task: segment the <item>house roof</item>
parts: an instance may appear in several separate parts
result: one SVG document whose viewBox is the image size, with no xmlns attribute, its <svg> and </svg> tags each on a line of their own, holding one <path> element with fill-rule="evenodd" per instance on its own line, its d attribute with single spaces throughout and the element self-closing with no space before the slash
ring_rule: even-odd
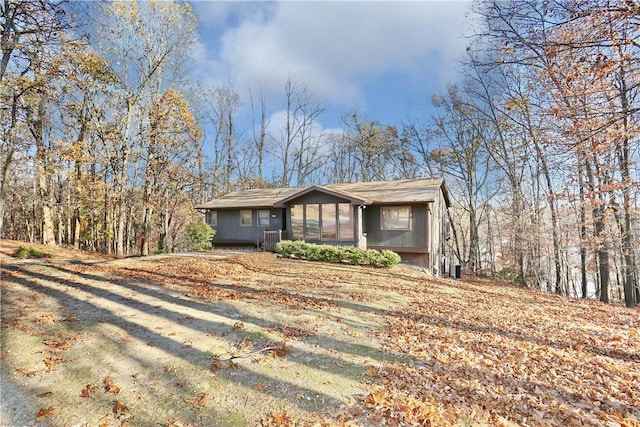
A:
<svg viewBox="0 0 640 427">
<path fill-rule="evenodd" d="M 197 206 L 196 209 L 213 209 L 236 208 L 245 208 L 272 207 L 280 200 L 298 192 L 305 188 L 261 188 L 255 189 L 243 190 L 232 192 Z"/>
<path fill-rule="evenodd" d="M 314 185 L 292 194 L 276 203 L 275 207 L 284 207 L 285 204 L 306 194 L 316 191 L 347 200 L 352 204 L 363 205 L 371 204 L 370 201 L 358 195 L 352 193 L 337 189 L 332 186 L 324 186 Z"/>
<path fill-rule="evenodd" d="M 406 203 L 423 202 L 431 202 L 437 200 L 439 190 L 442 189 L 447 206 L 450 205 L 448 192 L 445 186 L 443 178 L 432 179 L 419 178 L 415 179 L 409 179 L 389 181 L 337 184 L 326 186 L 338 191 L 343 191 L 357 195 L 367 200 L 372 204 Z"/>
<path fill-rule="evenodd" d="M 446 206 L 450 205 L 449 196 L 443 178 L 431 179 L 418 178 L 401 180 L 355 183 L 333 184 L 317 186 L 290 188 L 268 188 L 245 190 L 230 193 L 195 207 L 199 209 L 252 208 L 282 206 L 287 203 L 313 191 L 317 191 L 344 198 L 355 204 L 387 204 L 431 202 L 436 201 L 441 188 L 444 195 Z"/>
</svg>

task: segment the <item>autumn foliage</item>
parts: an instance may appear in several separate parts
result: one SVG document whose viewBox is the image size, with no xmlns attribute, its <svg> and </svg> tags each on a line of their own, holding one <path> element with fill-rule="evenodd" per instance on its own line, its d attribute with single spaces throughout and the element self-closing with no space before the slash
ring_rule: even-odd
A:
<svg viewBox="0 0 640 427">
<path fill-rule="evenodd" d="M 499 286 L 483 279 L 427 292 L 407 310 L 388 313 L 389 327 L 377 333 L 385 342 L 385 350 L 412 357 L 409 364 L 387 364 L 371 374 L 378 384 L 363 402 L 389 422 L 425 425 L 456 425 L 465 419 L 494 425 L 520 425 L 528 422 L 534 425 L 637 425 L 640 414 L 637 406 L 640 356 L 635 350 L 640 344 L 640 337 L 629 312 L 620 317 L 600 306 L 573 301 L 564 304 L 539 292 L 524 292 L 509 286 Z M 601 324 L 591 322 L 601 316 L 613 316 Z M 514 304 L 517 299 L 525 299 L 525 304 Z"/>
</svg>

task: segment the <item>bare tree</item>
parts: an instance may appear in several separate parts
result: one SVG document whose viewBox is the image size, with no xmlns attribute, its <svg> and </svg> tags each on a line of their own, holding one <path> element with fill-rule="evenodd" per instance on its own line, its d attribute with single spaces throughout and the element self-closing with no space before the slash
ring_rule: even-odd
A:
<svg viewBox="0 0 640 427">
<path fill-rule="evenodd" d="M 300 83 L 290 77 L 284 84 L 286 105 L 284 128 L 280 137 L 276 142 L 279 150 L 278 154 L 282 165 L 280 181 L 280 185 L 285 187 L 291 184 L 295 173 L 296 185 L 302 185 L 308 173 L 307 169 L 311 169 L 315 166 L 311 163 L 317 153 L 313 134 L 313 128 L 317 118 L 323 113 L 323 108 L 315 102 L 311 93 L 307 86 Z M 302 182 L 297 182 L 298 178 Z"/>
<path fill-rule="evenodd" d="M 250 102 L 252 113 L 252 147 L 257 155 L 256 173 L 252 175 L 258 179 L 264 179 L 264 174 L 265 158 L 267 146 L 267 130 L 269 123 L 266 117 L 266 100 L 263 87 L 260 85 L 257 100 L 255 100 L 251 91 L 249 91 Z M 256 115 L 258 118 L 256 121 Z"/>
<path fill-rule="evenodd" d="M 345 142 L 349 146 L 348 150 L 352 155 L 355 168 L 355 179 L 361 181 L 374 181 L 395 178 L 404 178 L 403 173 L 414 175 L 413 165 L 416 159 L 405 144 L 406 140 L 401 138 L 396 127 L 389 125 L 383 126 L 376 120 L 364 120 L 355 112 L 343 115 L 343 122 L 345 129 Z"/>
<path fill-rule="evenodd" d="M 580 214 L 582 224 L 592 228 L 593 236 L 591 248 L 596 256 L 601 301 L 609 301 L 609 284 L 612 250 L 618 246 L 622 252 L 620 257 L 626 305 L 634 305 L 637 286 L 637 263 L 629 240 L 634 238 L 633 226 L 634 214 L 631 208 L 635 199 L 631 188 L 638 185 L 629 170 L 630 148 L 638 127 L 638 111 L 632 100 L 637 99 L 638 82 L 628 77 L 638 72 L 638 31 L 637 18 L 640 7 L 634 2 L 612 1 L 548 3 L 531 0 L 516 4 L 490 1 L 481 2 L 478 11 L 485 23 L 478 33 L 479 43 L 473 47 L 485 61 L 486 69 L 527 69 L 531 87 L 539 89 L 535 99 L 547 101 L 540 110 L 555 128 L 547 137 L 534 138 L 536 156 L 544 158 L 545 148 L 553 144 L 561 145 L 560 150 L 573 155 L 575 167 L 580 171 L 579 195 L 589 207 L 591 220 Z M 549 194 L 570 193 L 568 187 L 559 192 L 551 189 L 549 183 L 553 179 L 545 176 Z M 580 245 L 585 244 L 586 226 L 579 225 Z M 558 258 L 556 254 L 556 289 L 558 289 Z M 581 251 L 582 271 L 587 258 Z M 541 160 L 542 173 L 549 169 Z M 621 215 L 608 215 L 619 208 Z M 532 104 L 520 98 L 519 105 Z M 611 223 L 612 217 L 616 222 L 616 228 Z"/>
<path fill-rule="evenodd" d="M 458 87 L 450 86 L 446 97 L 434 97 L 433 102 L 440 112 L 433 116 L 434 137 L 440 140 L 437 147 L 432 147 L 428 152 L 426 162 L 435 162 L 448 178 L 453 179 L 457 184 L 450 183 L 460 190 L 459 195 L 465 202 L 465 208 L 468 218 L 469 244 L 463 259 L 466 267 L 476 273 L 481 266 L 480 234 L 479 229 L 486 213 L 481 211 L 495 193 L 487 192 L 487 186 L 490 182 L 492 162 L 484 141 L 492 136 L 482 136 L 492 132 L 491 128 L 484 118 L 479 115 L 475 106 L 471 105 L 472 100 L 466 99 Z M 427 152 L 427 147 L 421 146 L 423 152 Z"/>
</svg>

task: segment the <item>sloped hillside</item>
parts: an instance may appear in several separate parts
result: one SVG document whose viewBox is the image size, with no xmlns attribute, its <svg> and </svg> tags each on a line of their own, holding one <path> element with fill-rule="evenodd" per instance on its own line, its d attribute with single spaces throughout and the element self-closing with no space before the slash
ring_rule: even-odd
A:
<svg viewBox="0 0 640 427">
<path fill-rule="evenodd" d="M 36 263 L 5 265 L 2 271 L 3 424 L 44 424 L 87 423 L 91 425 L 407 425 L 640 426 L 640 311 L 591 301 L 571 300 L 486 280 L 440 280 L 404 267 L 387 270 L 277 259 L 273 254 L 249 253 L 213 259 L 207 255 L 97 264 Z"/>
</svg>

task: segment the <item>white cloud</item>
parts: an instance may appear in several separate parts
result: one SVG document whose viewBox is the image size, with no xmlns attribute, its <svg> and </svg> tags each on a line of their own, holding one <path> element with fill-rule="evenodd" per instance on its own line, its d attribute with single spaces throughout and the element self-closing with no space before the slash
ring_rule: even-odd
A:
<svg viewBox="0 0 640 427">
<path fill-rule="evenodd" d="M 211 80 L 226 81 L 232 79 L 239 88 L 258 81 L 263 82 L 267 93 L 282 94 L 285 81 L 289 76 L 307 85 L 322 101 L 351 106 L 363 104 L 365 96 L 363 85 L 387 74 L 404 75 L 411 80 L 428 79 L 449 79 L 456 61 L 464 51 L 465 41 L 460 37 L 465 24 L 465 15 L 469 2 L 284 2 L 274 3 L 252 2 L 196 2 L 193 7 L 200 16 L 209 59 L 206 65 Z M 206 40 L 207 34 L 218 37 Z"/>
<path fill-rule="evenodd" d="M 284 139 L 285 135 L 284 133 L 286 128 L 287 114 L 287 110 L 279 110 L 272 113 L 268 119 L 267 133 L 277 139 L 279 138 Z M 313 139 L 321 138 L 333 134 L 342 134 L 343 129 L 339 128 L 324 127 L 318 120 L 312 121 L 308 130 L 308 135 Z"/>
</svg>

